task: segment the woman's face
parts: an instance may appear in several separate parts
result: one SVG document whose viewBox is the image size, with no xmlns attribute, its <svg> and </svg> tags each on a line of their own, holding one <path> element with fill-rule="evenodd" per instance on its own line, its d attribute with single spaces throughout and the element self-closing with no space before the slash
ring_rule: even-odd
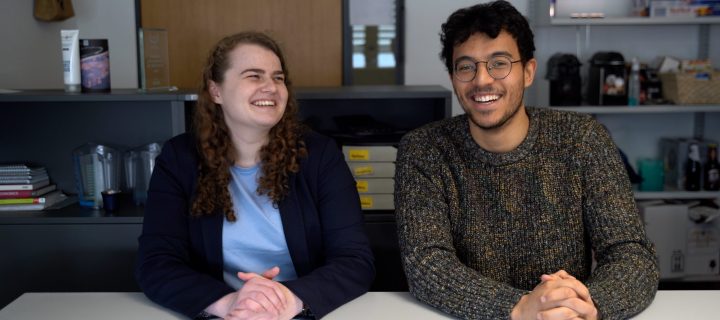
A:
<svg viewBox="0 0 720 320">
<path fill-rule="evenodd" d="M 288 91 L 284 81 L 285 77 L 279 58 L 271 51 L 256 44 L 240 44 L 229 53 L 229 68 L 225 71 L 223 83 L 216 83 L 210 80 L 209 89 L 213 101 L 222 107 L 226 124 L 232 131 L 241 130 L 258 130 L 262 132 L 268 132 L 283 116 L 288 101 Z"/>
</svg>

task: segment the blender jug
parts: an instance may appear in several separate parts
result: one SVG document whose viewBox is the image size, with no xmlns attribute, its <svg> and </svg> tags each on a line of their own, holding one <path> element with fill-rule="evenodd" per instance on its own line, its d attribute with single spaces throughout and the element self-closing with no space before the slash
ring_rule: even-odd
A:
<svg viewBox="0 0 720 320">
<path fill-rule="evenodd" d="M 73 150 L 73 161 L 75 169 L 75 177 L 79 203 L 82 207 L 103 208 L 103 203 L 101 192 L 108 190 L 119 190 L 119 184 L 120 154 L 117 150 L 107 146 L 90 142 Z"/>
<path fill-rule="evenodd" d="M 125 158 L 126 184 L 128 189 L 130 189 L 133 195 L 133 200 L 136 205 L 140 205 L 145 203 L 147 198 L 147 192 L 150 180 L 155 163 L 155 158 L 160 154 L 161 146 L 159 143 L 152 143 L 133 149 L 126 153 Z"/>
</svg>

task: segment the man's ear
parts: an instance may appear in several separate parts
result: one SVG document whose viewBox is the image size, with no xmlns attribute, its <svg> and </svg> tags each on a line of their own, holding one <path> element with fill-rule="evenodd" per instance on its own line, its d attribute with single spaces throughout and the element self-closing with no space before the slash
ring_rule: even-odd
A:
<svg viewBox="0 0 720 320">
<path fill-rule="evenodd" d="M 537 65 L 537 61 L 534 57 L 524 64 L 524 85 L 526 89 L 528 87 L 533 83 L 536 71 Z"/>
<path fill-rule="evenodd" d="M 208 80 L 208 88 L 210 96 L 213 102 L 217 104 L 222 104 L 222 98 L 221 98 L 219 86 L 213 81 L 212 80 Z"/>
</svg>

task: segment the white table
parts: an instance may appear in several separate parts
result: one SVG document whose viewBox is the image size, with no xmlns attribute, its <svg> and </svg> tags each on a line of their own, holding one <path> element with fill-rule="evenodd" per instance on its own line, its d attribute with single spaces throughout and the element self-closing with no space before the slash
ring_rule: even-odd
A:
<svg viewBox="0 0 720 320">
<path fill-rule="evenodd" d="M 453 318 L 419 302 L 406 292 L 370 292 L 328 314 L 327 319 L 337 320 L 342 319 L 450 319 Z M 658 291 L 653 303 L 644 311 L 633 319 L 641 320 L 686 319 L 720 319 L 720 289 L 710 291 Z"/>
<path fill-rule="evenodd" d="M 141 293 L 26 293 L 0 311 L 0 320 L 35 320 L 39 319 L 70 320 L 82 320 L 97 319 L 110 320 L 143 319 L 166 320 L 186 319 L 181 315 L 174 313 L 152 303 Z M 328 315 L 325 320 L 379 319 L 449 319 L 450 317 L 417 301 L 406 292 L 370 292 L 341 307 Z M 659 291 L 652 305 L 634 319 L 642 320 L 685 319 L 720 319 L 720 290 L 716 291 Z"/>
</svg>

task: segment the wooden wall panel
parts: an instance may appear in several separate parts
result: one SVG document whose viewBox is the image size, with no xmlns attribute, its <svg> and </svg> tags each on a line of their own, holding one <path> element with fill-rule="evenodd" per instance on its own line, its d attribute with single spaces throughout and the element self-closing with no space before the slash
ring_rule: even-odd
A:
<svg viewBox="0 0 720 320">
<path fill-rule="evenodd" d="M 141 24 L 142 28 L 162 28 L 168 30 L 168 38 L 171 84 L 184 89 L 196 89 L 199 85 L 201 68 L 212 45 L 224 36 L 246 30 L 253 30 L 266 32 L 279 42 L 286 56 L 291 78 L 296 86 L 340 86 L 342 82 L 342 1 L 336 0 L 223 0 L 200 1 L 193 0 L 140 0 Z"/>
</svg>

